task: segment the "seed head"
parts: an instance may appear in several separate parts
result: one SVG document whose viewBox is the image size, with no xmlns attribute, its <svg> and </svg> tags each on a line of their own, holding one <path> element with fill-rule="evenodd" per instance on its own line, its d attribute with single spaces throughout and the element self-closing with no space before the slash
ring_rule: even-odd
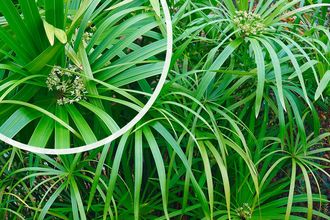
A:
<svg viewBox="0 0 330 220">
<path fill-rule="evenodd" d="M 252 211 L 249 205 L 250 204 L 244 203 L 241 207 L 237 208 L 236 211 L 237 215 L 242 219 L 251 219 L 252 215 Z"/>
<path fill-rule="evenodd" d="M 240 31 L 246 36 L 252 35 L 256 35 L 260 34 L 264 32 L 266 28 L 260 15 L 251 12 L 243 11 L 237 11 L 236 10 L 235 15 L 232 20 L 233 22 Z"/>
<path fill-rule="evenodd" d="M 77 66 L 69 65 L 68 69 L 62 69 L 56 65 L 47 78 L 46 82 L 47 88 L 48 86 L 49 91 L 53 91 L 56 92 L 57 98 L 57 104 L 62 105 L 69 104 L 73 104 L 74 102 L 78 102 L 86 98 L 87 91 L 85 85 L 84 80 L 78 75 L 73 73 L 79 70 Z"/>
</svg>

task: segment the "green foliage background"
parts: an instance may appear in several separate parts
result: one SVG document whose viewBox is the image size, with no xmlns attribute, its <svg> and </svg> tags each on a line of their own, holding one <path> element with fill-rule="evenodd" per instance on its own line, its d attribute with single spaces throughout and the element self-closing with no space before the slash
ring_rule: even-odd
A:
<svg viewBox="0 0 330 220">
<path fill-rule="evenodd" d="M 235 0 L 170 0 L 169 4 L 174 30 L 174 49 L 169 76 L 161 94 L 152 108 L 138 125 L 115 142 L 93 151 L 74 155 L 58 156 L 36 155 L 2 144 L 0 148 L 0 219 L 273 219 L 329 219 L 329 190 L 330 185 L 329 136 L 329 123 L 323 123 L 322 113 L 329 110 L 330 53 L 329 4 L 323 1 L 283 0 Z M 48 0 L 41 1 L 19 0 L 0 0 L 0 132 L 39 147 L 55 146 L 56 148 L 93 142 L 114 132 L 144 105 L 162 68 L 162 54 L 166 50 L 163 15 L 159 11 L 159 2 L 155 0 L 112 1 L 108 0 Z M 84 70 L 80 73 L 86 80 L 88 99 L 69 105 L 59 106 L 53 97 L 50 102 L 44 80 L 55 65 L 65 69 L 70 62 Z M 258 25 L 260 31 L 250 30 Z"/>
</svg>

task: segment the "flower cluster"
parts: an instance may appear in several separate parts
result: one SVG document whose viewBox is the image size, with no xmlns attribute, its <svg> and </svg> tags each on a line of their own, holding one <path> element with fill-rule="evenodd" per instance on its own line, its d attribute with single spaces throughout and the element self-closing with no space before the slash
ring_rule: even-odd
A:
<svg viewBox="0 0 330 220">
<path fill-rule="evenodd" d="M 74 102 L 78 102 L 86 97 L 87 91 L 84 82 L 82 78 L 73 72 L 77 72 L 78 68 L 70 64 L 68 71 L 64 70 L 59 67 L 55 66 L 47 78 L 46 83 L 49 91 L 55 91 L 57 94 L 57 103 L 60 105 L 69 104 L 73 104 Z"/>
<path fill-rule="evenodd" d="M 87 41 L 85 42 L 89 42 L 93 36 L 93 32 L 85 32 L 83 35 L 83 38 Z"/>
<path fill-rule="evenodd" d="M 248 204 L 246 203 L 244 203 L 242 207 L 237 208 L 236 211 L 237 215 L 242 219 L 251 219 L 252 215 L 252 211 Z"/>
<path fill-rule="evenodd" d="M 241 11 L 236 11 L 235 14 L 236 14 L 233 19 L 234 24 L 242 31 L 245 36 L 254 35 L 260 34 L 261 33 L 265 31 L 265 26 L 261 17 L 259 14 L 251 13 L 253 12 Z"/>
<path fill-rule="evenodd" d="M 86 42 L 89 42 L 93 36 L 96 31 L 96 26 L 93 26 L 91 21 L 90 20 L 88 24 L 89 28 L 83 35 L 83 39 L 84 38 Z"/>
</svg>

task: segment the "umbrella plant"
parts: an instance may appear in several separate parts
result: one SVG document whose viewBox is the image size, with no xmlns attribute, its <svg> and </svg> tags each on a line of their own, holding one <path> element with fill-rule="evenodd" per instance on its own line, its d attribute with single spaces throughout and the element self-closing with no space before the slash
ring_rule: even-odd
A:
<svg viewBox="0 0 330 220">
<path fill-rule="evenodd" d="M 1 63 L 1 94 L 0 103 L 1 107 L 0 132 L 8 137 L 13 138 L 33 146 L 42 147 L 67 148 L 92 143 L 116 132 L 134 117 L 144 105 L 151 95 L 164 66 L 164 52 L 166 48 L 166 33 L 162 32 L 164 25 L 159 16 L 151 6 L 142 1 L 111 2 L 70 1 L 66 4 L 62 1 L 20 1 L 16 4 L 9 0 L 2 1 L 0 6 L 4 21 L 0 30 L 3 45 Z"/>
<path fill-rule="evenodd" d="M 330 154 L 329 139 L 329 49 L 330 43 L 329 22 L 329 5 L 326 1 L 274 0 L 172 0 L 168 1 L 173 25 L 174 51 L 167 80 L 156 102 L 139 123 L 114 142 L 97 149 L 80 154 L 50 156 L 25 152 L 12 146 L 0 145 L 0 218 L 7 219 L 210 219 L 329 219 Z M 133 117 L 144 106 L 158 82 L 166 50 L 164 16 L 158 0 L 131 0 L 119 1 L 97 0 L 37 0 L 1 0 L 0 5 L 0 132 L 19 141 L 41 147 L 72 147 L 94 142 L 112 133 Z"/>
</svg>

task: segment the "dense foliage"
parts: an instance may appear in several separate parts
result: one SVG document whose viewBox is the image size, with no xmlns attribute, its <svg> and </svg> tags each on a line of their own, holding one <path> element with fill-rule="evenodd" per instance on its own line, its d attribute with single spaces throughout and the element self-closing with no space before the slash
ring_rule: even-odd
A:
<svg viewBox="0 0 330 220">
<path fill-rule="evenodd" d="M 290 0 L 199 0 L 170 0 L 169 5 L 173 22 L 174 52 L 168 78 L 157 101 L 142 120 L 129 132 L 110 144 L 92 151 L 73 155 L 51 156 L 29 153 L 4 144 L 0 145 L 0 219 L 243 219 L 329 219 L 330 179 L 330 132 L 329 118 L 323 114 L 330 108 L 330 57 L 329 4 L 318 1 Z M 0 0 L 0 133 L 37 147 L 60 148 L 92 143 L 115 132 L 140 111 L 155 87 L 163 66 L 166 38 L 165 24 L 158 0 L 113 1 L 109 0 L 17 0 Z"/>
</svg>

